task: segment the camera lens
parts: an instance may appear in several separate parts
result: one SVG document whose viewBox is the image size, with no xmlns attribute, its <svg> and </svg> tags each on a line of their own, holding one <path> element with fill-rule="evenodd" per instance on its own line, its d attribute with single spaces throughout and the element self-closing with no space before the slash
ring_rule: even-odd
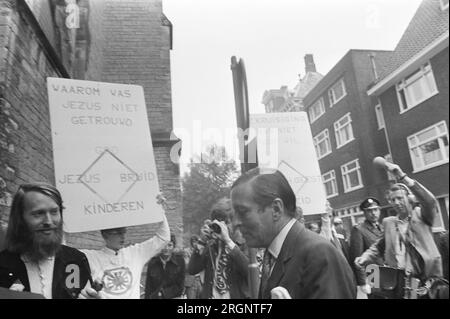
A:
<svg viewBox="0 0 450 319">
<path fill-rule="evenodd" d="M 213 223 L 213 225 L 212 223 L 209 227 L 211 228 L 211 230 L 218 234 L 222 233 L 221 232 L 221 229 L 219 225 Z"/>
</svg>

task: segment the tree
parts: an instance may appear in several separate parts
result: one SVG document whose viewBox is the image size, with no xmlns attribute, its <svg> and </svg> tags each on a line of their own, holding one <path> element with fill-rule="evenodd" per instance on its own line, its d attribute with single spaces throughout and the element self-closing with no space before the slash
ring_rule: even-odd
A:
<svg viewBox="0 0 450 319">
<path fill-rule="evenodd" d="M 235 161 L 229 158 L 226 153 L 225 148 L 215 145 L 208 147 L 206 152 L 190 160 L 190 164 L 188 164 L 189 172 L 184 175 L 182 179 L 183 219 L 185 238 L 187 244 L 192 234 L 198 234 L 204 220 L 209 218 L 212 205 L 220 198 L 229 196 L 230 190 L 232 183 L 238 176 L 238 171 Z"/>
</svg>

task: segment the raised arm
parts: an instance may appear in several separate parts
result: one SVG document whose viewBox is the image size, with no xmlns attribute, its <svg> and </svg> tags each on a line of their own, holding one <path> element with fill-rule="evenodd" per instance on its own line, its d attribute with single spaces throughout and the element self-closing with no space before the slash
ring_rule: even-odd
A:
<svg viewBox="0 0 450 319">
<path fill-rule="evenodd" d="M 141 243 L 136 244 L 125 248 L 132 258 L 136 258 L 143 265 L 147 262 L 153 257 L 159 253 L 170 240 L 170 230 L 166 215 L 167 206 L 164 198 L 160 194 L 157 197 L 158 203 L 164 208 L 163 220 L 159 223 L 159 227 L 154 236 Z"/>
<path fill-rule="evenodd" d="M 419 203 L 421 208 L 420 212 L 420 216 L 424 223 L 426 223 L 428 226 L 432 226 L 437 212 L 437 201 L 433 194 L 420 183 L 406 176 L 404 179 L 407 186 L 409 187 Z"/>
<path fill-rule="evenodd" d="M 405 173 L 403 171 L 399 165 L 391 163 L 387 163 L 385 167 L 387 171 L 391 172 L 397 179 L 400 183 L 404 183 L 411 191 L 420 205 L 421 208 L 420 213 L 420 217 L 428 226 L 432 226 L 436 215 L 437 205 L 437 201 L 433 194 L 421 184 L 415 180 L 411 178 Z"/>
</svg>

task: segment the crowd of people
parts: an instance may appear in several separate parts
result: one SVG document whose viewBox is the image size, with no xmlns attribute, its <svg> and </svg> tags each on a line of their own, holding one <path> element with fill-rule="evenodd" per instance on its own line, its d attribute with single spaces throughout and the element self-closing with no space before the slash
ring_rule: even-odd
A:
<svg viewBox="0 0 450 319">
<path fill-rule="evenodd" d="M 342 220 L 334 215 L 332 207 L 327 203 L 319 223 L 305 224 L 294 193 L 285 176 L 278 170 L 255 168 L 241 175 L 232 185 L 230 197 L 221 199 L 211 207 L 210 218 L 204 221 L 199 234 L 193 236 L 187 249 L 178 247 L 165 215 L 155 235 L 140 243 L 125 247 L 127 227 L 100 230 L 105 246 L 96 250 L 79 250 L 63 244 L 63 198 L 54 186 L 39 183 L 21 185 L 13 199 L 6 234 L 0 234 L 0 298 L 25 298 L 136 299 L 142 297 L 146 299 L 248 299 L 252 297 L 252 286 L 257 278 L 258 298 L 315 299 L 392 298 L 448 298 L 448 231 L 433 237 L 432 227 L 437 207 L 436 199 L 423 185 L 406 175 L 398 165 L 391 164 L 385 167 L 399 181 L 388 190 L 388 198 L 396 214 L 380 220 L 380 201 L 374 197 L 363 199 L 359 208 L 364 212 L 365 220 L 352 228 L 350 236 L 346 234 Z M 145 293 L 141 294 L 141 275 L 145 272 Z M 156 201 L 166 210 L 165 199 L 159 194 Z"/>
</svg>

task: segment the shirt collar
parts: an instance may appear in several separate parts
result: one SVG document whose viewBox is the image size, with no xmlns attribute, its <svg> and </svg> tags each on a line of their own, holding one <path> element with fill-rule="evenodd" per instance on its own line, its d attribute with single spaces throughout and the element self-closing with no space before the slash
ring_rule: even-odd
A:
<svg viewBox="0 0 450 319">
<path fill-rule="evenodd" d="M 116 251 L 109 248 L 105 246 L 102 249 L 103 252 L 108 255 L 114 255 L 114 256 L 118 255 L 118 254 L 120 250 L 116 252 Z"/>
<path fill-rule="evenodd" d="M 293 217 L 282 229 L 277 235 L 269 246 L 268 250 L 275 259 L 277 259 L 280 253 L 283 244 L 291 228 L 297 220 Z"/>
<path fill-rule="evenodd" d="M 24 254 L 21 254 L 20 256 L 21 260 L 25 263 L 36 263 L 32 261 L 31 260 L 27 255 Z M 51 256 L 49 257 L 44 258 L 40 260 L 39 259 L 39 263 L 49 261 L 53 261 L 55 258 L 55 256 Z"/>
<path fill-rule="evenodd" d="M 164 261 L 161 257 L 160 255 L 159 258 L 158 258 L 160 262 L 160 263 L 165 264 L 166 264 L 170 262 L 176 265 L 178 265 L 178 264 L 175 258 L 174 259 L 174 254 L 172 254 L 170 258 L 166 261 Z"/>
</svg>

